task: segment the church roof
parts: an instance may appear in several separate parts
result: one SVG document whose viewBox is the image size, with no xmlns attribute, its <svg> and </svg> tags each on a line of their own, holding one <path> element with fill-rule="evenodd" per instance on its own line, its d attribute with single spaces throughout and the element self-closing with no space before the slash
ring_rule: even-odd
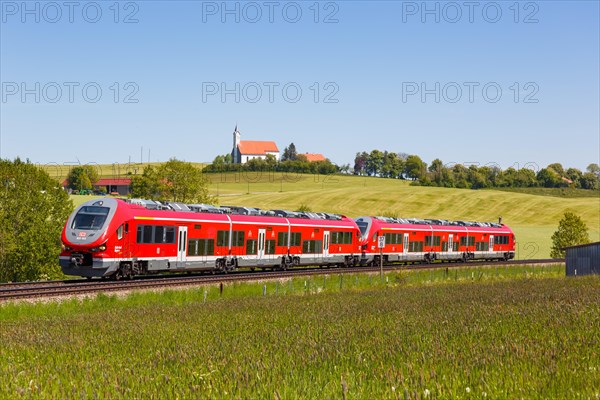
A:
<svg viewBox="0 0 600 400">
<path fill-rule="evenodd" d="M 272 141 L 250 141 L 247 140 L 239 142 L 238 147 L 240 154 L 245 155 L 264 155 L 270 152 L 280 152 L 276 144 Z"/>
<path fill-rule="evenodd" d="M 320 161 L 326 161 L 326 159 L 322 154 L 318 153 L 304 153 L 303 155 L 306 157 L 307 161 L 311 162 Z"/>
</svg>

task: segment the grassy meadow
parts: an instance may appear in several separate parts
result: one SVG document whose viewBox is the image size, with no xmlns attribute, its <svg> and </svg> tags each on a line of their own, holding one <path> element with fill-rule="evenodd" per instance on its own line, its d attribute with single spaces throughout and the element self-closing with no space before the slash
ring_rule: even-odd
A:
<svg viewBox="0 0 600 400">
<path fill-rule="evenodd" d="M 0 398 L 257 398 L 288 399 L 305 398 L 370 399 L 507 398 L 600 399 L 600 336 L 600 279 L 596 277 L 565 279 L 563 267 L 546 267 L 461 269 L 446 276 L 443 271 L 389 272 L 386 283 L 371 275 L 314 277 L 295 280 L 227 285 L 221 297 L 216 287 L 158 293 L 133 293 L 124 298 L 100 295 L 92 299 L 32 304 L 23 303 L 0 306 Z"/>
<path fill-rule="evenodd" d="M 206 174 L 210 181 L 210 192 L 218 197 L 219 205 L 233 205 L 257 207 L 265 209 L 297 209 L 304 205 L 314 211 L 323 211 L 344 214 L 350 217 L 365 215 L 387 215 L 392 216 L 468 220 L 497 221 L 499 216 L 503 216 L 503 222 L 513 229 L 517 237 L 517 259 L 549 258 L 552 234 L 557 228 L 558 222 L 565 211 L 572 210 L 582 217 L 590 230 L 591 241 L 600 241 L 600 193 L 595 192 L 595 196 L 588 191 L 573 191 L 566 195 L 563 190 L 543 190 L 537 189 L 513 191 L 453 189 L 445 188 L 412 186 L 406 181 L 382 178 L 336 175 L 314 175 L 290 173 L 244 172 Z M 91 198 L 90 196 L 72 196 L 77 205 Z"/>
</svg>

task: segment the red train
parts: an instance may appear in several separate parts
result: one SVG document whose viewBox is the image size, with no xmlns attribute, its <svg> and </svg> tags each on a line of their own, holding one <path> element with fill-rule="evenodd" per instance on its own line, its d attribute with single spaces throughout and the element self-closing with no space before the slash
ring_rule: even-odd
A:
<svg viewBox="0 0 600 400">
<path fill-rule="evenodd" d="M 214 207 L 198 204 L 165 203 L 143 200 L 126 200 L 106 198 L 87 202 L 78 207 L 67 221 L 62 234 L 63 249 L 59 258 L 63 272 L 68 275 L 121 278 L 167 271 L 232 271 L 239 268 L 285 269 L 301 265 L 327 265 L 346 266 L 363 265 L 379 261 L 378 237 L 383 235 L 386 239 L 383 255 L 385 262 L 430 262 L 435 260 L 506 259 L 514 257 L 514 236 L 509 228 L 501 224 L 456 222 L 425 220 L 405 220 L 377 217 L 363 217 L 353 220 L 344 216 L 326 213 L 292 212 L 281 210 L 263 210 L 240 207 Z"/>
</svg>

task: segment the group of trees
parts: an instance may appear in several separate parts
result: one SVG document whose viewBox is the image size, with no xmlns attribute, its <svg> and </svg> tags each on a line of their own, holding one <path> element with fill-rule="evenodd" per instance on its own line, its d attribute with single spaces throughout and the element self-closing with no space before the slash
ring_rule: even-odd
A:
<svg viewBox="0 0 600 400">
<path fill-rule="evenodd" d="M 24 162 L 17 158 L 13 161 L 0 159 L 0 281 L 23 281 L 44 278 L 56 278 L 61 276 L 58 260 L 61 246 L 61 232 L 66 220 L 73 209 L 73 204 L 57 180 L 53 179 L 44 171 L 28 161 Z"/>
<path fill-rule="evenodd" d="M 417 185 L 477 189 L 482 188 L 505 187 L 545 187 L 549 188 L 568 187 L 596 190 L 600 190 L 600 167 L 596 164 L 589 164 L 585 173 L 575 168 L 566 169 L 559 163 L 551 164 L 537 172 L 528 168 L 514 169 L 513 167 L 503 170 L 496 166 L 485 166 L 479 167 L 475 165 L 465 166 L 461 164 L 446 165 L 439 159 L 435 159 L 429 166 L 418 156 L 377 150 L 373 150 L 369 153 L 365 152 L 357 153 L 354 162 L 354 174 L 381 177 L 413 180 Z"/>
<path fill-rule="evenodd" d="M 209 194 L 208 189 L 209 181 L 203 174 L 201 169 L 197 168 L 190 163 L 181 161 L 173 158 L 158 167 L 150 165 L 145 167 L 141 176 L 133 176 L 130 191 L 132 197 L 146 198 L 150 198 L 162 201 L 171 201 L 189 203 L 213 203 L 215 199 Z"/>
<path fill-rule="evenodd" d="M 69 188 L 75 190 L 89 190 L 93 188 L 93 184 L 99 180 L 99 174 L 97 168 L 92 165 L 74 166 L 69 172 L 67 179 Z"/>
</svg>

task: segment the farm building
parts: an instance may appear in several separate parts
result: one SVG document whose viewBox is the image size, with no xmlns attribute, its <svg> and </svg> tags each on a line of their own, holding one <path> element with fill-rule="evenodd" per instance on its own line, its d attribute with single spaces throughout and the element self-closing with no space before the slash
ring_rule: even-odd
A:
<svg viewBox="0 0 600 400">
<path fill-rule="evenodd" d="M 591 243 L 563 248 L 566 252 L 566 275 L 571 276 L 595 274 L 600 274 L 600 242 Z"/>
<path fill-rule="evenodd" d="M 111 193 L 117 193 L 120 195 L 128 195 L 130 190 L 131 179 L 127 178 L 100 178 L 97 182 L 93 184 L 95 190 L 100 190 L 110 194 Z"/>
</svg>

